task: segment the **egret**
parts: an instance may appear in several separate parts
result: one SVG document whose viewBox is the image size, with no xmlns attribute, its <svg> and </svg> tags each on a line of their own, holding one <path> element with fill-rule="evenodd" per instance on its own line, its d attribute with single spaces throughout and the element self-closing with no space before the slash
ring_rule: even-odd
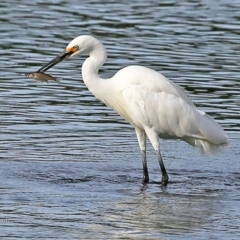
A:
<svg viewBox="0 0 240 240">
<path fill-rule="evenodd" d="M 149 68 L 136 65 L 126 67 L 120 70 L 112 77 L 108 79 L 103 79 L 99 77 L 98 72 L 100 68 L 105 62 L 107 57 L 107 53 L 103 44 L 97 39 L 92 36 L 86 35 L 81 35 L 71 41 L 63 52 L 42 67 L 37 71 L 42 72 L 46 71 L 58 63 L 68 58 L 79 54 L 88 56 L 82 66 L 82 77 L 85 84 L 91 93 L 98 99 L 123 117 L 135 130 L 136 134 L 142 154 L 143 174 L 143 182 L 147 183 L 149 179 L 148 169 L 146 157 L 146 136 L 148 137 L 156 153 L 162 174 L 161 184 L 167 185 L 169 179 L 160 151 L 159 138 L 168 139 L 180 139 L 191 145 L 199 148 L 204 152 L 209 153 L 220 149 L 228 143 L 228 137 L 220 125 L 210 116 L 202 111 L 198 110 L 182 89 L 182 88 L 159 73 Z"/>
</svg>

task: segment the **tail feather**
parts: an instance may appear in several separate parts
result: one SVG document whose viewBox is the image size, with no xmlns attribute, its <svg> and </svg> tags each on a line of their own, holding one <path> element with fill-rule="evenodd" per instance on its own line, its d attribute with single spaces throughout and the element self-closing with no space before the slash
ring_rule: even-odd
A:
<svg viewBox="0 0 240 240">
<path fill-rule="evenodd" d="M 220 151 L 228 145 L 228 142 L 221 144 L 214 144 L 210 142 L 209 142 L 206 140 L 195 140 L 195 146 L 199 148 L 202 151 L 200 152 L 205 152 L 206 154 L 211 155 Z"/>
<path fill-rule="evenodd" d="M 200 111 L 197 111 L 200 113 L 201 117 L 198 118 L 199 130 L 201 134 L 197 136 L 191 135 L 186 137 L 186 135 L 183 140 L 184 140 L 193 146 L 198 147 L 201 151 L 207 153 L 205 154 L 211 155 L 219 151 L 220 151 L 228 145 L 228 139 L 227 135 L 220 125 L 210 116 L 204 112 Z"/>
<path fill-rule="evenodd" d="M 207 153 L 205 154 L 211 155 L 218 152 L 222 150 L 226 147 L 227 147 L 228 143 L 228 142 L 223 143 L 219 144 L 215 144 L 210 142 L 206 139 L 201 139 L 191 138 L 187 137 L 189 138 L 184 138 L 182 139 L 191 145 L 195 147 L 199 148 L 202 153 Z"/>
</svg>

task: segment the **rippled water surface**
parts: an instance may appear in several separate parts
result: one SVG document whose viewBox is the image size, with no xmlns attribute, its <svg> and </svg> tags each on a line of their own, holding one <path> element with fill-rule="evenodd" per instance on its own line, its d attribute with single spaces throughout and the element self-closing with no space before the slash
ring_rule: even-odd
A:
<svg viewBox="0 0 240 240">
<path fill-rule="evenodd" d="M 240 190 L 239 135 L 240 119 L 239 115 L 240 97 L 239 69 L 240 65 L 240 2 L 223 0 L 124 1 L 30 0 L 2 0 L 0 4 L 0 25 L 1 43 L 0 66 L 0 118 L 0 213 L 0 239 L 240 239 Z M 160 170 L 152 147 L 148 143 L 148 157 L 150 177 L 150 183 L 144 186 L 141 182 L 142 172 L 141 156 L 134 131 L 123 119 L 93 97 L 83 83 L 80 70 L 83 58 L 79 57 L 60 64 L 49 71 L 54 75 L 62 78 L 62 84 L 50 83 L 37 84 L 34 80 L 24 78 L 24 73 L 36 70 L 63 50 L 69 41 L 80 34 L 90 34 L 100 39 L 105 45 L 108 51 L 108 60 L 100 72 L 102 77 L 109 77 L 122 67 L 133 64 L 143 65 L 159 71 L 186 89 L 189 95 L 197 106 L 217 119 L 228 133 L 230 140 L 230 145 L 223 153 L 210 157 L 202 155 L 195 149 L 180 141 L 161 141 L 161 149 L 170 177 L 170 182 L 166 190 L 160 186 Z"/>
</svg>

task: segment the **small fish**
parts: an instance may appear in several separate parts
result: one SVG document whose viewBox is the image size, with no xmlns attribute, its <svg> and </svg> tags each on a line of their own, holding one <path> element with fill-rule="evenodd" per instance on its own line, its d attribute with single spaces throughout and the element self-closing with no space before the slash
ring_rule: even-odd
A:
<svg viewBox="0 0 240 240">
<path fill-rule="evenodd" d="M 37 80 L 37 82 L 47 81 L 45 82 L 49 83 L 47 82 L 51 80 L 56 82 L 58 82 L 56 83 L 61 84 L 60 81 L 62 79 L 54 77 L 49 74 L 47 74 L 43 72 L 30 72 L 32 73 L 28 73 L 27 72 L 26 77 L 31 78 Z"/>
</svg>

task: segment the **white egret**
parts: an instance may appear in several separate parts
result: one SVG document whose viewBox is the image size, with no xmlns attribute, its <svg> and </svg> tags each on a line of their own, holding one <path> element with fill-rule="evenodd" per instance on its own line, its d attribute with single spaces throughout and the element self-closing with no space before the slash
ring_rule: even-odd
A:
<svg viewBox="0 0 240 240">
<path fill-rule="evenodd" d="M 159 137 L 165 139 L 180 139 L 208 153 L 219 149 L 228 142 L 228 138 L 226 134 L 219 124 L 211 117 L 204 112 L 197 109 L 179 86 L 168 79 L 158 72 L 142 66 L 129 66 L 119 70 L 112 78 L 106 79 L 99 78 L 98 72 L 100 68 L 105 62 L 107 57 L 107 53 L 105 47 L 100 41 L 93 37 L 88 35 L 82 35 L 74 39 L 69 43 L 64 52 L 38 70 L 41 71 L 46 71 L 66 58 L 80 54 L 88 55 L 82 66 L 82 74 L 83 80 L 91 93 L 98 99 L 110 107 L 128 121 L 134 127 L 142 154 L 143 174 L 143 182 L 149 182 L 149 177 L 146 156 L 146 136 L 148 137 L 156 153 L 160 166 L 162 174 L 162 185 L 168 184 L 168 175 L 160 152 Z"/>
</svg>

